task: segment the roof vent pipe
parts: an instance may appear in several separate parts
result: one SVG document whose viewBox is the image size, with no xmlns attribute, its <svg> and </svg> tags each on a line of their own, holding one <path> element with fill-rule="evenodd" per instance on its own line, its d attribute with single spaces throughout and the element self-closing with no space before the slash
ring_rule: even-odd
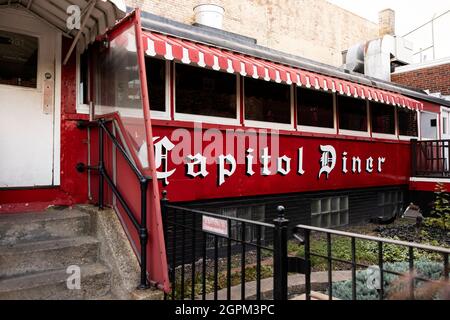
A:
<svg viewBox="0 0 450 320">
<path fill-rule="evenodd" d="M 218 5 L 212 4 L 201 4 L 194 7 L 195 21 L 198 25 L 199 24 L 219 29 L 222 29 L 223 23 L 224 12 L 225 12 L 224 8 Z"/>
</svg>

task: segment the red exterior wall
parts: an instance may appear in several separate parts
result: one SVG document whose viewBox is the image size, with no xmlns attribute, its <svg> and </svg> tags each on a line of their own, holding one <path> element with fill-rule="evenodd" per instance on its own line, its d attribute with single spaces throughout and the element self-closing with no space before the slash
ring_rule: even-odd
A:
<svg viewBox="0 0 450 320">
<path fill-rule="evenodd" d="M 61 125 L 61 171 L 60 186 L 45 188 L 37 188 L 5 189 L 0 190 L 0 213 L 35 211 L 41 210 L 50 205 L 71 205 L 77 203 L 85 203 L 88 201 L 87 194 L 87 175 L 78 173 L 75 169 L 75 165 L 79 162 L 87 163 L 87 134 L 86 130 L 80 130 L 75 127 L 78 119 L 86 118 L 86 116 L 76 114 L 76 59 L 74 53 L 67 64 L 61 66 L 61 123 L 56 125 Z M 62 37 L 62 56 L 64 57 L 71 43 L 70 39 Z"/>
<path fill-rule="evenodd" d="M 424 90 L 428 89 L 431 93 L 435 93 L 439 92 L 443 95 L 450 95 L 450 63 L 440 65 L 396 74 L 392 74 L 391 78 L 393 82 L 408 86 L 419 89 Z"/>
<path fill-rule="evenodd" d="M 261 175 L 261 164 L 258 154 L 254 155 L 257 162 L 253 164 L 254 175 L 250 176 L 246 175 L 246 164 L 238 164 L 235 173 L 219 186 L 217 181 L 218 175 L 218 165 L 215 163 L 207 165 L 208 176 L 192 178 L 186 175 L 186 165 L 175 164 L 169 159 L 167 171 L 176 170 L 168 179 L 169 185 L 163 186 L 161 181 L 160 187 L 167 190 L 171 201 L 187 201 L 260 195 L 295 193 L 316 191 L 374 187 L 381 186 L 408 185 L 410 175 L 410 142 L 386 141 L 371 139 L 361 140 L 336 138 L 310 137 L 293 133 L 291 134 L 281 134 L 279 138 L 279 157 L 287 155 L 291 159 L 291 170 L 287 175 L 277 174 L 266 176 Z M 336 166 L 327 179 L 325 173 L 319 177 L 321 153 L 320 145 L 332 145 L 336 151 Z M 158 137 L 157 142 L 166 135 L 176 146 L 177 142 L 171 139 L 172 131 L 176 128 L 154 126 L 154 136 Z M 361 173 L 352 173 L 352 160 L 353 156 L 361 158 Z M 303 146 L 303 175 L 298 174 L 298 150 Z M 372 173 L 366 172 L 366 159 L 370 157 L 374 158 L 374 168 Z M 342 170 L 342 153 L 347 151 L 347 171 L 345 175 Z M 377 172 L 377 160 L 379 156 L 387 159 L 382 166 L 382 172 Z M 203 142 L 202 151 L 203 155 L 207 157 L 209 142 Z M 236 147 L 231 154 L 238 158 Z M 269 155 L 272 149 L 269 142 Z M 161 166 L 157 171 L 164 171 Z M 192 133 L 194 129 L 187 129 Z"/>
</svg>

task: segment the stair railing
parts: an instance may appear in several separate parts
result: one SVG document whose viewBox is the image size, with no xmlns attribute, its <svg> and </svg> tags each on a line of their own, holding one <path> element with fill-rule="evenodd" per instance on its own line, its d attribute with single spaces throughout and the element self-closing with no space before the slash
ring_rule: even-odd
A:
<svg viewBox="0 0 450 320">
<path fill-rule="evenodd" d="M 98 206 L 101 211 L 105 208 L 104 195 L 104 187 L 105 181 L 121 205 L 139 235 L 140 247 L 140 282 L 137 288 L 141 290 L 150 288 L 147 276 L 147 251 L 148 239 L 147 216 L 147 193 L 150 177 L 145 176 L 136 165 L 129 154 L 111 131 L 106 124 L 115 120 L 111 119 L 99 119 L 91 122 L 83 121 L 78 122 L 78 128 L 98 127 L 99 145 L 99 160 L 97 166 L 89 166 L 83 163 L 78 163 L 76 167 L 79 172 L 83 172 L 87 170 L 97 171 L 99 175 L 98 198 Z M 136 218 L 136 216 L 133 211 L 107 171 L 105 166 L 104 155 L 104 145 L 105 133 L 126 161 L 140 183 L 140 223 Z"/>
</svg>

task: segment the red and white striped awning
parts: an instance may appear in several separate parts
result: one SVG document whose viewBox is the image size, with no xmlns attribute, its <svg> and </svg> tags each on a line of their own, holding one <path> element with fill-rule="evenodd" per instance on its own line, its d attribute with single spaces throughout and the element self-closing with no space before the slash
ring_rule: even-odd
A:
<svg viewBox="0 0 450 320">
<path fill-rule="evenodd" d="M 144 31 L 144 48 L 147 55 L 160 57 L 169 60 L 175 60 L 185 64 L 190 64 L 230 73 L 237 73 L 241 75 L 278 83 L 294 84 L 320 90 L 335 92 L 339 94 L 397 106 L 415 110 L 423 110 L 423 104 L 416 100 L 404 96 L 400 94 L 358 84 L 336 78 L 307 71 L 297 68 L 222 49 L 154 32 Z"/>
</svg>

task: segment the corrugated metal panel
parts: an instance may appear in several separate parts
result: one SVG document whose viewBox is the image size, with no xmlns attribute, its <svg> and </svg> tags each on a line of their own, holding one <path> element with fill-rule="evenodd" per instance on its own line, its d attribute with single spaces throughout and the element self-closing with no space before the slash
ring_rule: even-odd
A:
<svg viewBox="0 0 450 320">
<path fill-rule="evenodd" d="M 103 34 L 108 28 L 113 26 L 117 21 L 125 16 L 126 12 L 126 7 L 123 0 L 0 0 L 0 7 L 6 6 L 26 10 L 43 19 L 69 36 L 75 37 L 79 30 L 75 29 L 69 30 L 67 26 L 67 20 L 69 17 L 67 10 L 69 6 L 75 5 L 80 8 L 81 16 L 81 22 L 83 21 L 91 3 L 95 2 L 94 8 L 89 16 L 83 29 L 82 34 L 78 43 L 80 51 L 84 51 L 88 44 L 94 41 L 97 36 Z"/>
</svg>

